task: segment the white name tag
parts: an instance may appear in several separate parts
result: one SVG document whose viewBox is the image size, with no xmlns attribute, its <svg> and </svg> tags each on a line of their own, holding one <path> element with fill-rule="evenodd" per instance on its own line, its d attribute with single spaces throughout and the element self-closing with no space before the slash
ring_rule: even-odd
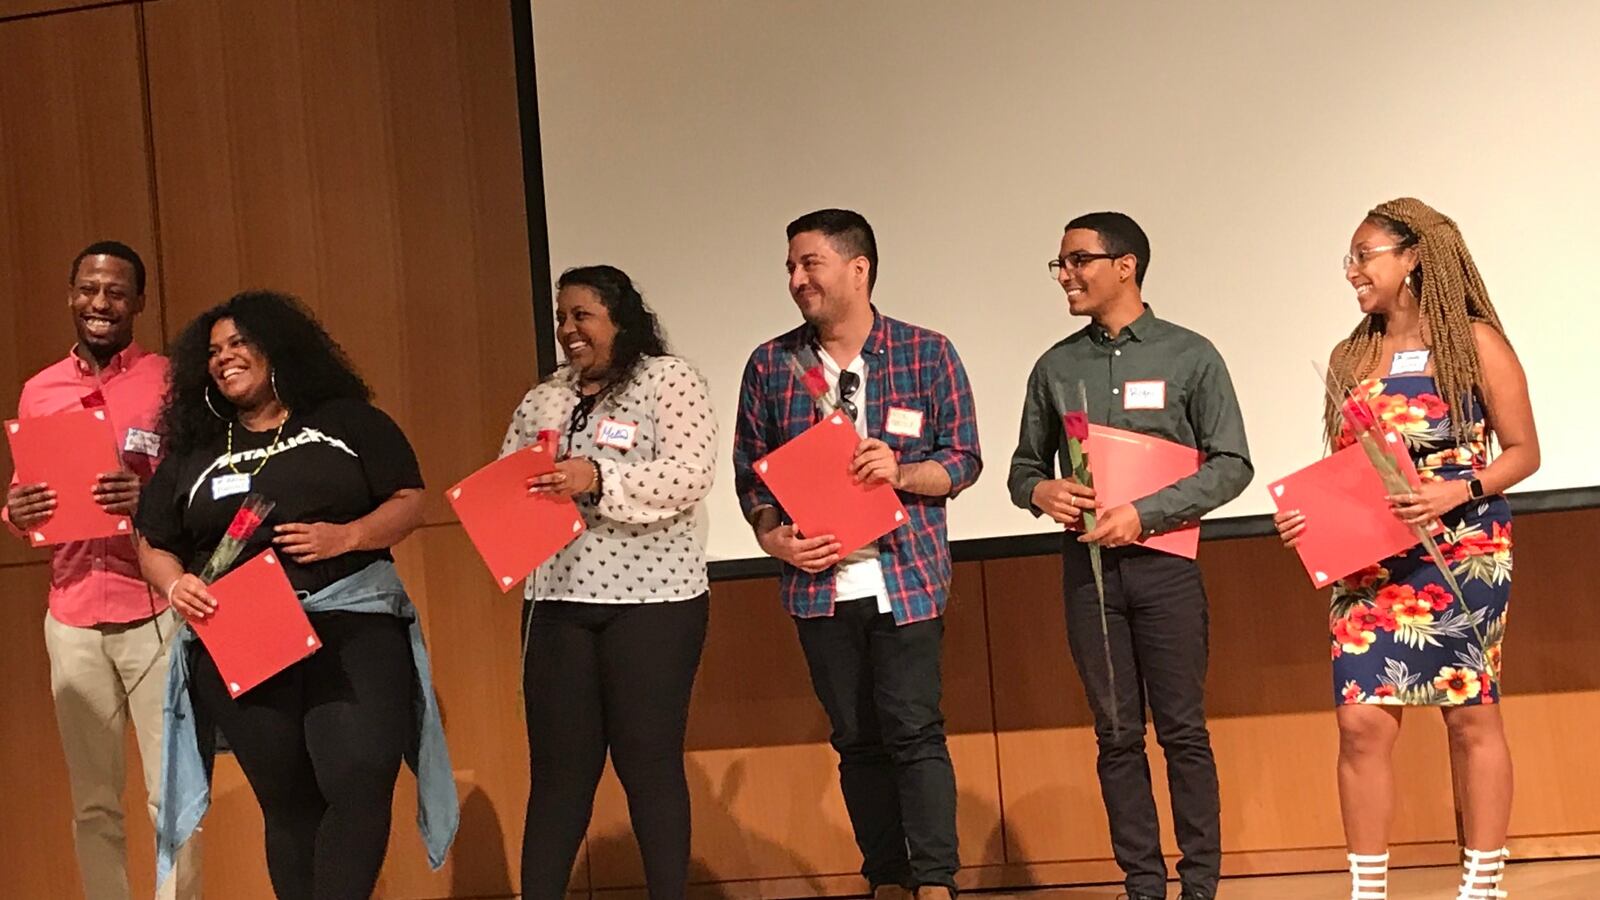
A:
<svg viewBox="0 0 1600 900">
<path fill-rule="evenodd" d="M 595 440 L 597 445 L 611 447 L 625 451 L 632 449 L 637 441 L 639 427 L 638 423 L 627 423 L 607 418 L 602 420 L 597 429 Z"/>
<path fill-rule="evenodd" d="M 1123 398 L 1125 410 L 1160 410 L 1165 408 L 1165 382 L 1161 380 L 1149 380 L 1147 381 L 1127 381 L 1124 386 Z"/>
<path fill-rule="evenodd" d="M 211 481 L 211 487 L 213 499 L 218 500 L 231 496 L 248 492 L 251 487 L 251 475 L 243 473 L 216 476 Z"/>
<path fill-rule="evenodd" d="M 132 452 L 139 453 L 154 457 L 160 455 L 161 437 L 155 433 L 136 428 L 130 428 L 126 434 L 125 443 L 123 448 L 124 452 Z"/>
<path fill-rule="evenodd" d="M 1395 375 L 1413 374 L 1425 372 L 1429 359 L 1430 351 L 1426 349 L 1410 350 L 1396 352 L 1393 356 L 1390 374 Z"/>
<path fill-rule="evenodd" d="M 923 432 L 924 412 L 907 408 L 890 406 L 888 410 L 885 425 L 886 432 L 893 435 L 908 437 L 921 437 Z"/>
</svg>

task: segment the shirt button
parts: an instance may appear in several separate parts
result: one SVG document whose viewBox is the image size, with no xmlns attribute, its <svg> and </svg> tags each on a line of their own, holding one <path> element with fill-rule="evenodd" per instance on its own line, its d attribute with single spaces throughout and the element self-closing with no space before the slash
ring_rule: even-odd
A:
<svg viewBox="0 0 1600 900">
<path fill-rule="evenodd" d="M 1114 350 L 1114 355 L 1117 356 L 1122 356 L 1122 352 L 1119 348 L 1118 350 Z"/>
<path fill-rule="evenodd" d="M 1115 395 L 1120 394 L 1120 389 L 1118 388 L 1113 388 L 1111 392 Z"/>
</svg>

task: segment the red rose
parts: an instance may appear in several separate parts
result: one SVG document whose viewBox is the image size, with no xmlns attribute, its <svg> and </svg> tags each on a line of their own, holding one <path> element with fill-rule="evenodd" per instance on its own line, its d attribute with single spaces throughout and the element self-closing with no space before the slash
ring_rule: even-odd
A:
<svg viewBox="0 0 1600 900">
<path fill-rule="evenodd" d="M 227 537 L 242 542 L 248 539 L 251 534 L 260 526 L 262 520 L 254 511 L 247 507 L 241 507 L 232 521 L 227 531 Z"/>
<path fill-rule="evenodd" d="M 803 373 L 802 378 L 808 390 L 815 397 L 821 397 L 828 393 L 827 381 L 821 366 L 814 366 Z"/>
<path fill-rule="evenodd" d="M 1063 416 L 1063 427 L 1068 437 L 1080 441 L 1088 440 L 1089 434 L 1089 424 L 1086 411 L 1067 411 Z"/>
</svg>

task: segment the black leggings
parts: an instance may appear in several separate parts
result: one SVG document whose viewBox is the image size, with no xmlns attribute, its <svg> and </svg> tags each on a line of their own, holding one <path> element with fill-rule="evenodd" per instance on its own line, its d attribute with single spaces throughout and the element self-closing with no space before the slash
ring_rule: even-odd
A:
<svg viewBox="0 0 1600 900">
<path fill-rule="evenodd" d="M 522 900 L 562 900 L 574 861 L 591 816 L 594 794 L 609 751 L 627 797 L 633 829 L 642 854 L 650 900 L 677 900 L 685 896 L 690 840 L 689 798 L 683 763 L 683 751 L 690 695 L 706 634 L 709 601 L 706 595 L 687 601 L 635 604 L 602 604 L 545 600 L 533 604 L 523 678 L 530 748 L 531 784 L 522 851 Z"/>
<path fill-rule="evenodd" d="M 202 648 L 195 654 L 191 692 L 201 722 L 221 728 L 260 804 L 264 818 L 267 867 L 276 896 L 282 900 L 368 900 L 375 886 L 388 843 L 393 790 L 404 752 L 414 733 L 413 704 L 416 678 L 405 621 L 389 615 L 332 612 L 309 616 L 323 646 L 315 653 L 236 699 L 230 698 L 209 654 Z"/>
</svg>

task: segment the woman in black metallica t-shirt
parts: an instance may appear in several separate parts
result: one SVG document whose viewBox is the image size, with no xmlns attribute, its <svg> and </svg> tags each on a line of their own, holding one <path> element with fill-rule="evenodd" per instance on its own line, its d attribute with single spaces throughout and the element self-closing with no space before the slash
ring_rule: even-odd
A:
<svg viewBox="0 0 1600 900">
<path fill-rule="evenodd" d="M 260 493 L 277 504 L 235 564 L 274 544 L 294 589 L 313 594 L 391 554 L 389 549 L 421 524 L 424 487 L 415 455 L 401 429 L 369 402 L 370 390 L 329 336 L 294 298 L 268 292 L 246 292 L 208 311 L 185 328 L 172 353 L 171 383 L 162 422 L 168 455 L 143 492 L 137 519 L 144 576 L 188 619 L 204 619 L 217 605 L 198 576 L 247 492 Z M 196 643 L 190 691 L 201 720 L 214 723 L 228 740 L 263 809 L 269 877 L 279 898 L 366 898 L 373 888 L 387 848 L 393 788 L 404 751 L 413 734 L 414 669 L 406 623 L 395 615 L 335 611 L 310 614 L 323 648 L 235 700 L 230 697 L 208 653 Z"/>
</svg>

